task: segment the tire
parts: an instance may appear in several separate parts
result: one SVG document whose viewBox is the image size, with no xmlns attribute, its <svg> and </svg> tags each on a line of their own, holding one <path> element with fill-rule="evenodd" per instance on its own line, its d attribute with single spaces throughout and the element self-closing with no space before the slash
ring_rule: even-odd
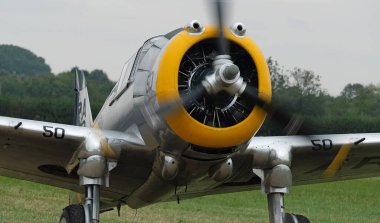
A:
<svg viewBox="0 0 380 223">
<path fill-rule="evenodd" d="M 286 214 L 285 212 L 284 223 L 297 223 L 294 218 L 293 215 L 294 217 L 294 215 L 287 213 Z"/>
<path fill-rule="evenodd" d="M 310 220 L 304 216 L 302 215 L 296 215 L 296 217 L 298 221 L 298 223 L 310 223 Z"/>
<path fill-rule="evenodd" d="M 310 220 L 304 216 L 303 215 L 299 215 L 286 213 L 285 216 L 284 222 L 287 223 L 310 223 Z"/>
<path fill-rule="evenodd" d="M 76 205 L 70 205 L 63 209 L 63 211 L 59 222 L 62 223 L 85 223 L 85 214 L 83 206 L 78 204 L 74 204 Z"/>
</svg>

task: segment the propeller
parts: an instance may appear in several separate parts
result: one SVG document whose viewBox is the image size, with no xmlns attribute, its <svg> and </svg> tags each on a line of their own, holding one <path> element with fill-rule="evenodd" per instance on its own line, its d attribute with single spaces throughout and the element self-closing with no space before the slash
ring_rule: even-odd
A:
<svg viewBox="0 0 380 223">
<path fill-rule="evenodd" d="M 283 127 L 283 131 L 285 135 L 303 134 L 307 132 L 306 128 L 303 125 L 303 117 L 293 114 L 289 114 L 283 109 L 276 106 L 259 96 L 258 89 L 246 83 L 240 75 L 239 67 L 232 62 L 229 53 L 228 41 L 225 36 L 224 32 L 225 10 L 225 1 L 221 0 L 214 0 L 214 7 L 217 26 L 217 47 L 218 53 L 213 62 L 214 73 L 208 76 L 197 86 L 191 89 L 190 93 L 185 95 L 181 95 L 179 99 L 165 103 L 157 109 L 152 109 L 147 106 L 142 106 L 142 113 L 144 117 L 140 122 L 144 122 L 148 119 L 152 126 L 159 128 L 159 117 L 175 111 L 176 110 L 181 107 L 186 107 L 198 99 L 206 95 L 212 96 L 216 95 L 221 91 L 225 91 L 232 95 L 237 95 L 247 98 L 266 111 L 272 119 L 279 123 Z"/>
</svg>

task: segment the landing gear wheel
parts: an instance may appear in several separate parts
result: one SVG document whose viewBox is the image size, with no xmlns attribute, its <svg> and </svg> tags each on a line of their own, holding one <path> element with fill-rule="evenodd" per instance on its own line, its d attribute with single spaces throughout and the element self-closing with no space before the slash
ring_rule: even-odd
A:
<svg viewBox="0 0 380 223">
<path fill-rule="evenodd" d="M 284 222 L 287 223 L 310 223 L 310 220 L 304 216 L 303 215 L 299 215 L 286 213 L 285 216 Z"/>
<path fill-rule="evenodd" d="M 63 209 L 63 211 L 60 219 L 60 223 L 85 223 L 85 214 L 84 209 L 82 205 L 77 204 L 75 205 L 70 205 Z"/>
</svg>

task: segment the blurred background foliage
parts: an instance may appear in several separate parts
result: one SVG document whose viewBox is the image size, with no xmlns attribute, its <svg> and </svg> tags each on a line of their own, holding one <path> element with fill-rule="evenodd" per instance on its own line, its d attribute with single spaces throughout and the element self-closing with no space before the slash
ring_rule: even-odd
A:
<svg viewBox="0 0 380 223">
<path fill-rule="evenodd" d="M 312 134 L 371 132 L 380 132 L 380 85 L 364 85 L 356 83 L 346 85 L 339 95 L 335 96 L 329 95 L 321 84 L 320 76 L 312 71 L 297 67 L 290 69 L 285 68 L 272 58 L 268 58 L 267 62 L 270 70 L 273 90 L 273 104 L 291 114 L 297 114 L 303 116 Z M 26 49 L 17 46 L 7 45 L 0 45 L 0 115 L 70 124 L 72 123 L 74 98 L 74 71 L 75 67 L 68 71 L 57 74 L 53 74 L 43 58 Z M 99 69 L 91 71 L 84 70 L 88 86 L 91 105 L 94 118 L 96 116 L 115 83 L 109 80 L 106 73 Z M 282 135 L 282 129 L 277 126 L 276 122 L 268 118 L 258 135 Z"/>
</svg>

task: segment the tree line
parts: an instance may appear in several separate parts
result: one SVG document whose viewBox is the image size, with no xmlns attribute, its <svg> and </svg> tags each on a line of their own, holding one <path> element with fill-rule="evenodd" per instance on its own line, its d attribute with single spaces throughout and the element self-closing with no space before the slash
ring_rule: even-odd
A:
<svg viewBox="0 0 380 223">
<path fill-rule="evenodd" d="M 73 124 L 74 98 L 74 72 L 73 71 L 62 72 L 57 75 L 51 74 L 34 75 L 32 76 L 7 74 L 0 75 L 0 115 L 21 118 L 55 122 L 69 124 Z M 95 70 L 91 72 L 84 71 L 87 83 L 92 111 L 95 116 L 99 111 L 115 83 L 109 80 L 104 72 L 100 70 Z"/>
<path fill-rule="evenodd" d="M 320 81 L 320 76 L 316 74 L 312 71 L 296 67 L 289 70 L 281 66 L 276 60 L 269 58 L 267 61 L 270 70 L 273 90 L 273 104 L 288 114 L 293 114 L 302 117 L 308 134 L 326 134 L 380 132 L 380 85 L 371 84 L 365 85 L 354 83 L 347 84 L 338 96 L 330 96 L 323 88 Z M 284 135 L 283 126 L 279 126 L 275 120 L 268 119 L 259 133 L 262 135 Z"/>
<path fill-rule="evenodd" d="M 361 84 L 347 84 L 338 96 L 332 96 L 323 90 L 320 80 L 320 76 L 309 70 L 298 68 L 287 70 L 280 66 L 277 61 L 269 57 L 268 62 L 272 79 L 273 95 L 273 104 L 288 114 L 293 114 L 303 117 L 306 126 L 310 134 L 344 133 L 367 132 L 380 132 L 380 86 L 372 84 L 365 86 Z M 73 115 L 74 91 L 74 67 L 71 71 L 63 72 L 58 74 L 24 75 L 4 74 L 0 75 L 0 115 L 71 124 Z M 99 111 L 103 103 L 113 87 L 114 83 L 108 79 L 106 74 L 100 70 L 84 71 L 88 83 L 89 95 L 94 117 Z M 283 126 L 279 126 L 276 120 L 268 118 L 259 134 L 264 135 L 283 135 Z"/>
<path fill-rule="evenodd" d="M 5 116 L 17 117 L 21 118 L 70 124 L 73 122 L 74 100 L 74 75 L 76 66 L 69 71 L 63 72 L 56 75 L 51 72 L 50 66 L 46 63 L 44 58 L 38 56 L 28 49 L 13 45 L 0 44 L 0 115 Z M 107 74 L 101 70 L 97 69 L 90 72 L 85 70 L 83 71 L 87 80 L 92 109 L 93 114 L 97 114 L 101 108 L 104 101 L 113 87 L 114 83 L 108 79 Z"/>
<path fill-rule="evenodd" d="M 292 69 L 286 69 L 272 58 L 267 60 L 271 76 L 273 92 L 273 105 L 288 114 L 303 118 L 308 133 L 313 134 L 342 133 L 371 132 L 380 132 L 380 85 L 347 84 L 338 96 L 331 96 L 323 88 L 320 81 L 320 76 L 309 70 L 296 67 Z M 17 46 L 7 45 L 0 45 L 0 115 L 30 119 L 72 124 L 74 97 L 74 68 L 68 71 L 57 74 L 52 74 L 50 68 L 42 57 L 36 56 L 33 52 Z M 96 116 L 115 83 L 109 80 L 106 73 L 98 69 L 91 71 L 84 71 L 87 80 L 90 100 L 93 115 Z M 276 120 L 268 118 L 259 133 L 261 135 L 284 135 L 283 126 L 280 126 Z"/>
</svg>

